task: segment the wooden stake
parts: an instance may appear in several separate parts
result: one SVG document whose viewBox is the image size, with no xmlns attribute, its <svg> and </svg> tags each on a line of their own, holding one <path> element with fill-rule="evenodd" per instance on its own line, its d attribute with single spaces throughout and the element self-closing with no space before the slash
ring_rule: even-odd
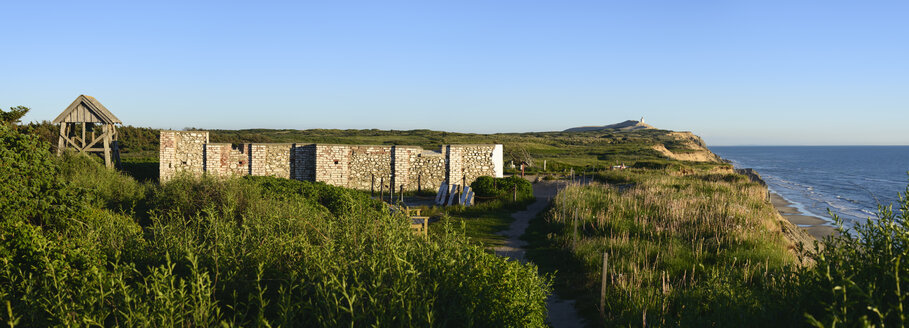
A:
<svg viewBox="0 0 909 328">
<path fill-rule="evenodd" d="M 603 255 L 602 270 L 601 284 L 600 303 L 600 312 L 601 316 L 605 318 L 605 309 L 606 287 L 607 280 L 608 262 L 608 253 L 604 251 Z"/>
</svg>

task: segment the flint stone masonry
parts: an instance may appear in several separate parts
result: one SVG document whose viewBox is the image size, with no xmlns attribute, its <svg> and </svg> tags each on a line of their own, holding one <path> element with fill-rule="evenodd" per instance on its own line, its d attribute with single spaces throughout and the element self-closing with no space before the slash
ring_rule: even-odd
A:
<svg viewBox="0 0 909 328">
<path fill-rule="evenodd" d="M 209 141 L 209 137 L 208 132 L 168 131 L 165 130 L 160 132 L 160 143 L 159 162 L 160 172 L 159 179 L 162 181 L 170 180 L 177 172 L 186 172 L 191 174 L 200 175 L 205 169 L 204 147 Z"/>
<path fill-rule="evenodd" d="M 198 176 L 205 174 L 217 176 L 271 176 L 301 180 L 324 182 L 333 185 L 362 190 L 396 189 L 408 191 L 421 189 L 434 190 L 443 182 L 468 185 L 480 176 L 502 177 L 502 145 L 485 144 L 475 145 L 443 145 L 440 151 L 425 150 L 420 147 L 412 146 L 269 143 L 241 144 L 209 143 L 208 131 L 161 131 L 160 166 L 160 181 L 164 182 L 182 173 Z"/>
</svg>

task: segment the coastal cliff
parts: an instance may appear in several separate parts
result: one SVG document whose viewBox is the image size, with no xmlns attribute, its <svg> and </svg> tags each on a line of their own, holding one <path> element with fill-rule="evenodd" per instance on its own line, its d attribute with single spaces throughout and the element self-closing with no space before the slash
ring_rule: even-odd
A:
<svg viewBox="0 0 909 328">
<path fill-rule="evenodd" d="M 757 171 L 751 168 L 734 169 L 735 173 L 748 177 L 751 181 L 762 185 L 767 191 L 768 201 L 776 210 L 777 221 L 779 221 L 780 231 L 791 244 L 790 249 L 794 251 L 798 251 L 800 243 L 804 248 L 808 248 L 818 239 L 807 231 L 793 223 L 782 214 L 779 205 L 771 201 L 771 195 L 766 183 Z"/>
<path fill-rule="evenodd" d="M 651 147 L 664 156 L 671 159 L 684 161 L 703 162 L 720 162 L 721 158 L 708 149 L 702 139 L 690 132 L 669 132 L 667 137 L 671 138 L 669 142 L 659 143 Z M 667 144 L 674 147 L 671 151 L 668 147 L 667 149 Z"/>
</svg>

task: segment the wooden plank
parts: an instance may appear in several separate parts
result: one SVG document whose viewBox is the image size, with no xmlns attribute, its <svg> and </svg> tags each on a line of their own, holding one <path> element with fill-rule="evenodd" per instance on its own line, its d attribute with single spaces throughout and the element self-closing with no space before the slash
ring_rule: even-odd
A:
<svg viewBox="0 0 909 328">
<path fill-rule="evenodd" d="M 66 123 L 61 123 L 60 126 L 60 134 L 58 140 L 57 154 L 58 156 L 62 155 L 63 152 L 66 145 L 64 138 L 65 138 L 66 132 Z"/>
<path fill-rule="evenodd" d="M 449 191 L 449 198 L 447 203 L 449 206 L 454 204 L 453 202 L 455 198 L 456 192 L 458 190 L 459 186 L 455 184 L 456 185 L 452 185 L 452 190 Z"/>
<path fill-rule="evenodd" d="M 78 150 L 79 149 L 81 149 L 81 147 L 77 145 L 77 144 L 75 141 L 68 137 L 64 136 L 64 139 L 75 148 Z M 77 137 L 72 138 L 75 139 L 79 137 Z"/>
<path fill-rule="evenodd" d="M 459 201 L 460 204 L 466 204 L 467 198 L 468 193 L 470 192 L 470 187 L 466 185 L 461 193 Z"/>
<path fill-rule="evenodd" d="M 440 202 L 445 198 L 447 191 L 447 184 L 443 181 L 440 185 L 439 190 L 435 199 L 435 203 L 439 205 L 444 205 Z"/>
<path fill-rule="evenodd" d="M 104 140 L 105 146 L 108 146 L 109 144 L 107 137 L 109 136 L 106 132 L 101 135 L 100 135 L 94 139 L 88 144 L 84 147 L 82 148 L 86 149 L 89 148 L 93 146 L 99 141 Z"/>
<path fill-rule="evenodd" d="M 110 134 L 108 131 L 108 126 L 104 124 L 103 131 L 102 135 L 104 136 L 104 153 L 105 163 L 108 168 L 113 168 L 113 163 L 111 158 L 110 143 Z"/>
</svg>

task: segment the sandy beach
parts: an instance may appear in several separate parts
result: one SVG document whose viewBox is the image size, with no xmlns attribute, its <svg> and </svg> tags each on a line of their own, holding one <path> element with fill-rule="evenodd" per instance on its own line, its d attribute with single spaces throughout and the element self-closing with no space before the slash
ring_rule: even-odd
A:
<svg viewBox="0 0 909 328">
<path fill-rule="evenodd" d="M 770 192 L 771 204 L 778 210 L 781 215 L 792 223 L 805 230 L 807 233 L 820 240 L 824 237 L 835 233 L 834 227 L 829 224 L 826 220 L 813 216 L 806 215 L 798 210 L 793 204 L 777 194 Z"/>
</svg>

